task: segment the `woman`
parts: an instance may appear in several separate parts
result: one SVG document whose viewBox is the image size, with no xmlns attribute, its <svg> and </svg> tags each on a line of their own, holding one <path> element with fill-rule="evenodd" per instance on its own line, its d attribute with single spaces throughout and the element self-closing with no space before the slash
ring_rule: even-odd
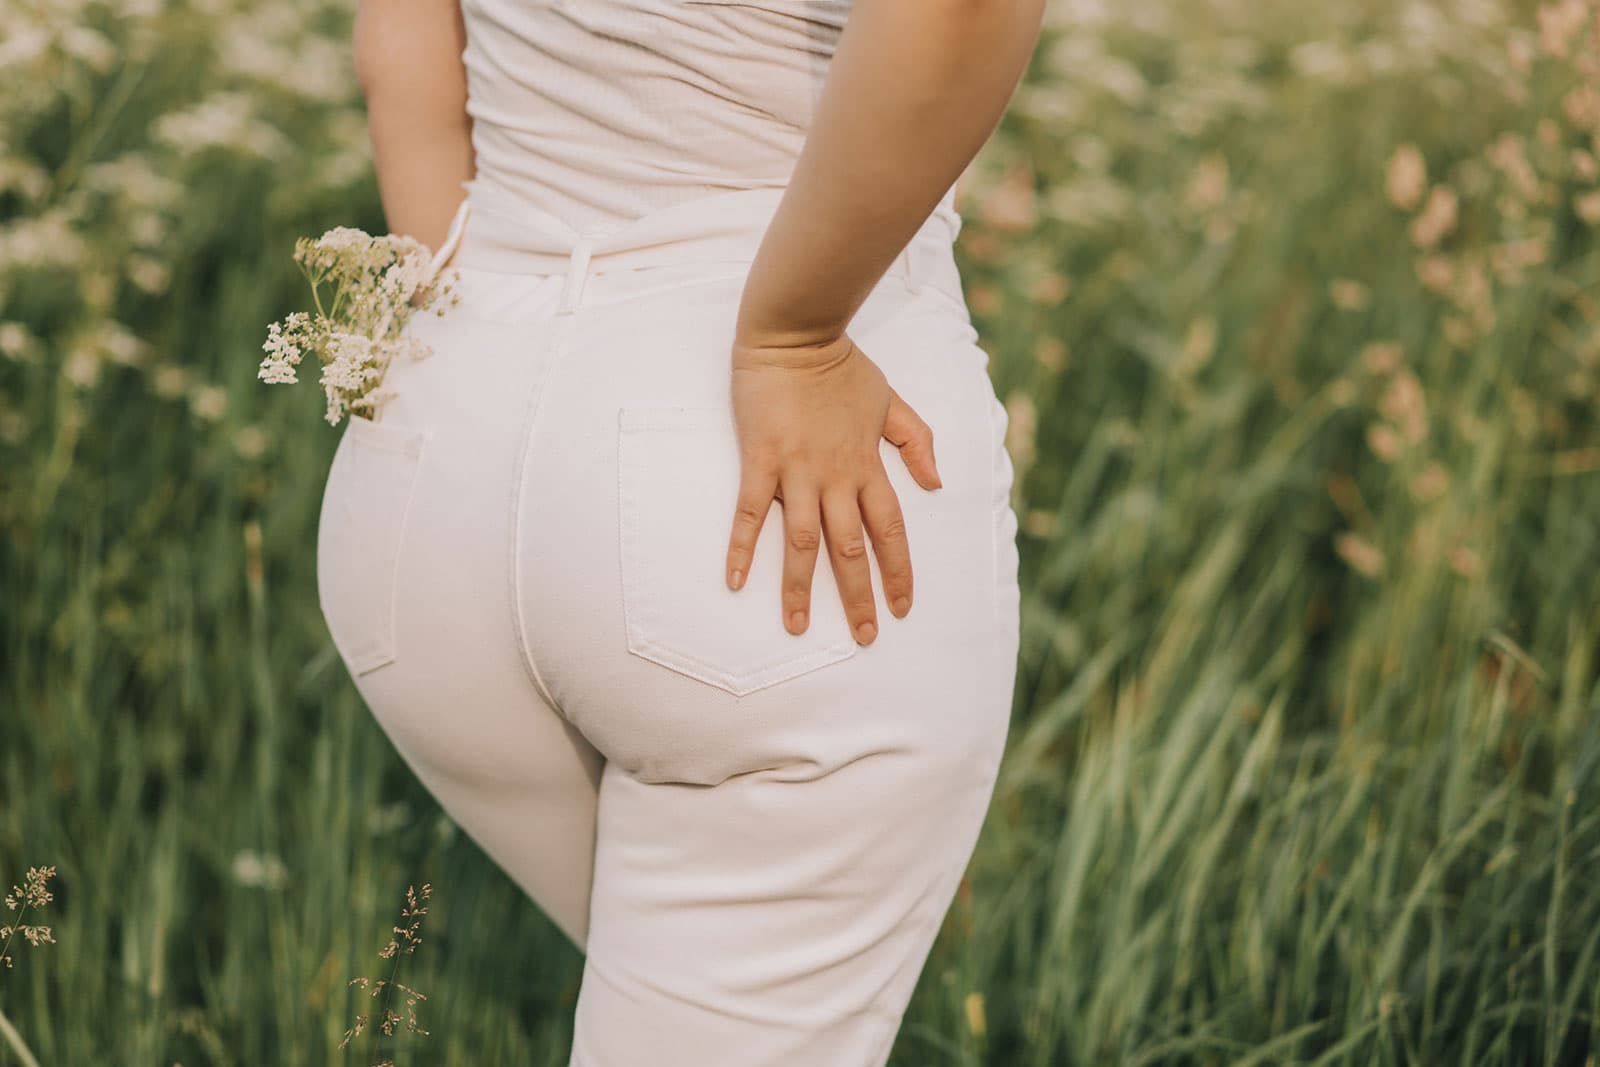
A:
<svg viewBox="0 0 1600 1067">
<path fill-rule="evenodd" d="M 412 322 L 432 356 L 391 365 L 377 419 L 351 419 L 330 469 L 318 535 L 319 594 L 331 634 L 362 695 L 405 760 L 451 815 L 585 953 L 572 1065 L 882 1065 L 988 807 L 1008 727 L 1018 640 L 1015 529 L 1004 422 L 955 272 L 953 184 L 998 121 L 1037 40 L 1043 0 L 720 0 L 367 0 L 358 12 L 355 51 L 389 226 L 440 249 L 435 261 L 459 272 L 459 304 Z M 824 546 L 833 580 L 812 583 Z"/>
</svg>

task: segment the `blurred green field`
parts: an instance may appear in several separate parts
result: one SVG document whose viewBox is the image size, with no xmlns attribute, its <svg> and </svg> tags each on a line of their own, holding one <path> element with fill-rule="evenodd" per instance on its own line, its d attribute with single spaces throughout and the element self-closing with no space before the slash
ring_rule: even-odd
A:
<svg viewBox="0 0 1600 1067">
<path fill-rule="evenodd" d="M 1294 0 L 1061 0 L 1006 121 L 961 184 L 961 262 L 998 393 L 1008 404 L 1022 530 L 1023 646 L 1010 751 L 977 854 L 912 1002 L 893 1065 L 1593 1065 L 1600 1049 L 1600 18 L 1587 0 L 1366 0 L 1321 6 Z M 418 787 L 356 697 L 317 611 L 313 545 L 321 486 L 336 439 L 315 386 L 268 388 L 255 379 L 266 323 L 308 303 L 293 238 L 341 225 L 384 230 L 347 43 L 349 5 L 310 0 L 0 0 L 0 852 L 0 887 L 54 863 L 53 946 L 13 942 L 0 990 L 0 1064 L 83 1065 L 370 1064 L 369 1048 L 337 1048 L 363 1001 L 346 981 L 390 972 L 379 956 L 411 883 L 434 886 L 422 947 L 399 967 L 429 1036 L 402 1034 L 383 1048 L 399 1065 L 564 1065 L 582 959 Z"/>
</svg>

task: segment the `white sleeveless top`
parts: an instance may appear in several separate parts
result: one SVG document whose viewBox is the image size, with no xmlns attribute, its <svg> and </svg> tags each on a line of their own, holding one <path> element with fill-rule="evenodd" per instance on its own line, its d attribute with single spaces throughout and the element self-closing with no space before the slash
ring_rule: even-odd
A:
<svg viewBox="0 0 1600 1067">
<path fill-rule="evenodd" d="M 539 208 L 581 229 L 613 229 L 655 209 L 718 191 L 788 185 L 852 0 L 461 0 L 467 43 L 464 54 L 478 175 L 470 181 Z M 933 212 L 958 225 L 953 185 Z"/>
</svg>

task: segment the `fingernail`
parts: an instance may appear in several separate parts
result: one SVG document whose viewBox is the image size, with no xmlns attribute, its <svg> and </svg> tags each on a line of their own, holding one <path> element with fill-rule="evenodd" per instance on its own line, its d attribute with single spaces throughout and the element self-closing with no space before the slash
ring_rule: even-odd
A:
<svg viewBox="0 0 1600 1067">
<path fill-rule="evenodd" d="M 864 621 L 858 626 L 856 630 L 858 641 L 864 644 L 870 642 L 876 634 L 876 628 L 873 622 L 869 621 Z"/>
<path fill-rule="evenodd" d="M 910 604 L 909 597 L 901 596 L 896 598 L 893 605 L 895 612 L 898 616 L 903 616 L 908 612 Z"/>
<path fill-rule="evenodd" d="M 806 621 L 806 612 L 797 610 L 791 613 L 790 620 L 792 630 L 798 633 L 804 628 Z"/>
<path fill-rule="evenodd" d="M 741 570 L 736 569 L 731 572 L 731 586 L 735 591 L 741 588 L 745 576 Z"/>
</svg>

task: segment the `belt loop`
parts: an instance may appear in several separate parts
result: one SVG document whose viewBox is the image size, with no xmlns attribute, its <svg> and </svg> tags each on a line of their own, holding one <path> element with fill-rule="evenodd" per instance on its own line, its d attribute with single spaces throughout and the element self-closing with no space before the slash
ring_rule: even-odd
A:
<svg viewBox="0 0 1600 1067">
<path fill-rule="evenodd" d="M 426 287 L 448 263 L 460 243 L 471 209 L 472 202 L 469 196 L 461 201 L 454 214 L 446 236 L 441 245 L 431 258 L 419 287 Z"/>
<path fill-rule="evenodd" d="M 579 238 L 570 256 L 568 271 L 559 314 L 572 314 L 580 304 L 588 276 L 594 241 L 593 237 L 586 236 Z"/>
<path fill-rule="evenodd" d="M 913 294 L 920 293 L 923 283 L 921 273 L 917 268 L 917 261 L 915 253 L 919 235 L 913 236 L 901 253 L 897 260 L 897 268 L 903 276 L 909 291 Z"/>
</svg>

